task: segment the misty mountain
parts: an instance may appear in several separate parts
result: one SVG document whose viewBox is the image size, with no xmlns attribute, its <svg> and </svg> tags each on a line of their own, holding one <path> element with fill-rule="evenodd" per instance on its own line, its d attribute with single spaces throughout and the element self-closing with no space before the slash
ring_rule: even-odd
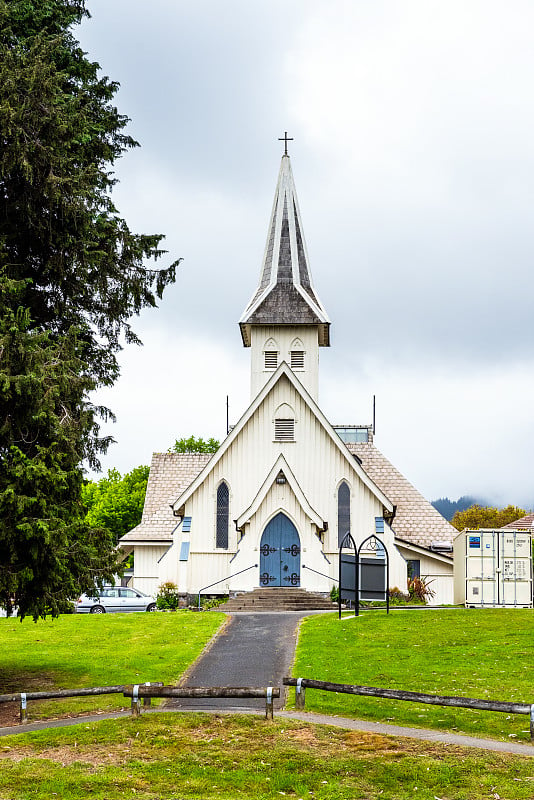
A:
<svg viewBox="0 0 534 800">
<path fill-rule="evenodd" d="M 487 500 L 470 496 L 461 496 L 457 501 L 452 501 L 447 497 L 440 498 L 435 500 L 431 503 L 442 515 L 446 519 L 450 522 L 456 511 L 463 511 L 473 505 L 476 504 L 483 506 L 488 505 Z"/>
</svg>

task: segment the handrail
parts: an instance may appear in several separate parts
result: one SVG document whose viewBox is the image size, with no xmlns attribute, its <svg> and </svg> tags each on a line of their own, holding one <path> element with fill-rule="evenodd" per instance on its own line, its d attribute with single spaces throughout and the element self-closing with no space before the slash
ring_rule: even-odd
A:
<svg viewBox="0 0 534 800">
<path fill-rule="evenodd" d="M 211 584 L 206 586 L 199 590 L 198 595 L 198 609 L 201 610 L 201 605 L 200 601 L 201 593 L 207 589 L 224 582 L 224 581 L 228 580 L 253 568 L 257 568 L 259 564 L 254 564 L 245 569 L 231 575 L 227 576 L 224 578 Z"/>
<path fill-rule="evenodd" d="M 315 573 L 321 576 L 328 578 L 328 579 L 339 583 L 339 580 L 324 573 L 318 571 L 303 564 L 301 569 L 306 569 Z"/>
</svg>

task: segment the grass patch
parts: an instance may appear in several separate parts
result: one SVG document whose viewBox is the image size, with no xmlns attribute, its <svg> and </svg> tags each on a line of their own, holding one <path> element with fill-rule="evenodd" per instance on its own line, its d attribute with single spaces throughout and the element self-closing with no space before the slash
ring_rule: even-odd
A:
<svg viewBox="0 0 534 800">
<path fill-rule="evenodd" d="M 133 797 L 143 800 L 233 800 L 237 797 L 258 800 L 284 797 L 329 800 L 361 798 L 368 800 L 413 800 L 413 797 L 481 800 L 489 797 L 532 798 L 534 783 L 534 761 L 530 758 L 472 750 L 281 720 L 269 724 L 257 716 L 221 717 L 202 714 L 147 715 L 138 720 L 123 719 L 8 737 L 0 740 L 0 761 L 2 777 L 2 798 L 13 800 L 49 800 L 56 795 L 64 800 L 85 800 L 89 796 L 97 800 Z"/>
<path fill-rule="evenodd" d="M 520 702 L 534 702 L 533 634 L 534 614 L 532 610 L 497 609 L 477 610 L 450 610 L 393 612 L 388 615 L 378 612 L 363 613 L 359 618 L 345 617 L 340 621 L 332 615 L 306 618 L 302 624 L 293 675 L 299 677 L 428 693 Z M 479 736 L 530 741 L 528 716 L 429 706 L 414 703 L 344 695 L 307 689 L 306 710 L 404 725 L 448 730 Z"/>
<path fill-rule="evenodd" d="M 147 613 L 92 615 L 65 615 L 35 623 L 30 619 L 0 619 L 0 693 L 46 690 L 52 688 L 72 688 L 159 681 L 174 683 L 197 657 L 225 618 L 214 614 L 197 614 L 183 611 L 172 614 Z M 52 701 L 30 701 L 28 705 L 29 719 L 93 711 L 117 710 L 129 703 L 121 694 L 97 697 Z"/>
</svg>

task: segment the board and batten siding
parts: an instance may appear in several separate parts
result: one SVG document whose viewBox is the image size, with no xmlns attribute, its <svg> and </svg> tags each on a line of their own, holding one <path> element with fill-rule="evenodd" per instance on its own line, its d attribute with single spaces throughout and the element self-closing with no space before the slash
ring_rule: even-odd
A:
<svg viewBox="0 0 534 800">
<path fill-rule="evenodd" d="M 355 462 L 339 448 L 308 404 L 283 374 L 244 426 L 234 441 L 209 472 L 204 481 L 186 503 L 185 515 L 191 517 L 190 554 L 187 566 L 187 591 L 195 591 L 259 561 L 259 547 L 262 533 L 269 520 L 279 510 L 284 511 L 295 524 L 301 538 L 302 564 L 335 577 L 337 566 L 333 563 L 337 553 L 337 490 L 342 479 L 348 483 L 351 493 L 351 530 L 357 542 L 374 532 L 374 518 L 383 514 L 383 504 L 357 474 Z M 269 487 L 256 512 L 244 527 L 244 537 L 236 530 L 233 522 L 250 507 L 281 453 L 313 510 L 329 525 L 322 545 L 317 533 L 317 528 L 308 518 L 288 484 Z M 216 548 L 215 530 L 217 489 L 222 479 L 228 484 L 230 509 L 229 544 L 227 551 Z M 274 441 L 274 421 L 280 405 L 293 408 L 295 423 L 295 442 Z M 300 582 L 307 588 L 328 591 L 332 582 L 303 569 Z M 246 590 L 258 585 L 259 575 L 252 571 L 229 583 L 232 589 Z"/>
<path fill-rule="evenodd" d="M 293 343 L 297 340 L 301 341 L 304 354 L 304 368 L 295 371 L 296 376 L 317 403 L 318 397 L 318 383 L 319 351 L 317 326 L 291 326 L 252 326 L 251 333 L 251 400 L 255 398 L 272 375 L 272 370 L 266 370 L 264 356 L 266 345 L 270 347 L 272 342 L 276 343 L 278 355 L 278 364 L 284 361 L 289 365 L 291 352 Z"/>
<path fill-rule="evenodd" d="M 429 582 L 431 589 L 435 592 L 434 597 L 428 598 L 427 605 L 448 605 L 453 604 L 454 600 L 453 581 L 453 562 L 446 563 L 431 554 L 423 554 L 418 551 L 413 551 L 399 543 L 397 548 L 406 560 L 411 560 L 415 559 L 420 561 L 420 574 L 422 578 Z"/>
<path fill-rule="evenodd" d="M 134 578 L 133 583 L 134 587 L 147 594 L 156 595 L 161 583 L 158 566 L 158 563 L 164 554 L 168 549 L 170 545 L 136 545 L 134 548 Z"/>
</svg>

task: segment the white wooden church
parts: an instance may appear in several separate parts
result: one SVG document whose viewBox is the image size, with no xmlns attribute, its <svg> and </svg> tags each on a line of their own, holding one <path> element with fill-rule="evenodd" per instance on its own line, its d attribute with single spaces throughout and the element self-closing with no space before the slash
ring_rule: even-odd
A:
<svg viewBox="0 0 534 800">
<path fill-rule="evenodd" d="M 184 594 L 193 595 L 208 586 L 211 594 L 248 592 L 257 587 L 301 587 L 309 591 L 329 593 L 337 579 L 339 544 L 349 530 L 357 545 L 377 531 L 389 555 L 389 585 L 405 591 L 408 574 L 428 578 L 435 592 L 432 603 L 452 603 L 452 538 L 456 532 L 374 446 L 372 426 L 332 426 L 318 406 L 319 348 L 329 346 L 330 321 L 313 285 L 289 156 L 285 154 L 282 159 L 258 285 L 239 322 L 242 344 L 251 352 L 251 403 L 215 454 L 153 454 L 142 523 L 120 539 L 125 555 L 134 551 L 133 586 L 153 594 L 164 581 L 173 581 Z"/>
</svg>

